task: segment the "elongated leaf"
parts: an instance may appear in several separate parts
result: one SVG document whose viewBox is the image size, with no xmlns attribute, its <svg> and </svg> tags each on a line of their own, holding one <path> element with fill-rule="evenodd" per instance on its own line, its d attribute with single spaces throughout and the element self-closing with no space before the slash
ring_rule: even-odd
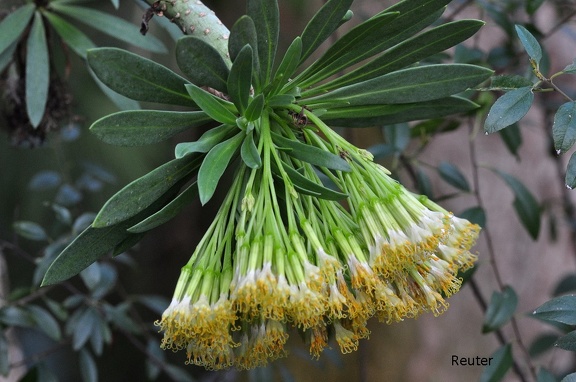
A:
<svg viewBox="0 0 576 382">
<path fill-rule="evenodd" d="M 480 382 L 496 382 L 501 381 L 512 365 L 513 362 L 511 344 L 506 344 L 491 355 L 492 359 L 490 363 L 484 370 L 480 377 Z"/>
<path fill-rule="evenodd" d="M 258 94 L 255 98 L 251 100 L 244 114 L 247 121 L 252 122 L 259 118 L 261 116 L 265 102 L 264 94 Z"/>
<path fill-rule="evenodd" d="M 493 331 L 498 329 L 508 322 L 515 312 L 518 302 L 517 296 L 513 288 L 506 286 L 502 292 L 495 291 L 492 295 L 490 303 L 486 311 L 483 324 L 482 332 L 485 333 Z"/>
<path fill-rule="evenodd" d="M 353 1 L 354 0 L 328 0 L 322 7 L 313 17 L 308 23 L 302 34 L 302 52 L 299 63 L 303 63 L 340 25 L 342 20 L 348 11 Z"/>
<path fill-rule="evenodd" d="M 458 214 L 459 217 L 467 220 L 484 228 L 486 227 L 486 214 L 483 208 L 479 207 L 472 207 Z"/>
<path fill-rule="evenodd" d="M 84 59 L 86 59 L 88 50 L 96 47 L 96 45 L 82 32 L 77 28 L 52 12 L 44 12 L 44 15 L 55 30 L 65 43 L 67 45 L 77 54 Z"/>
<path fill-rule="evenodd" d="M 127 232 L 136 233 L 141 233 L 152 229 L 170 220 L 180 213 L 183 209 L 197 198 L 198 194 L 198 190 L 196 181 L 160 210 L 137 224 L 129 228 Z"/>
<path fill-rule="evenodd" d="M 522 136 L 520 129 L 517 123 L 511 125 L 506 128 L 499 131 L 499 133 L 503 141 L 510 152 L 519 160 L 519 156 L 518 151 L 522 144 L 523 143 Z"/>
<path fill-rule="evenodd" d="M 88 227 L 79 235 L 57 256 L 48 269 L 42 281 L 42 286 L 55 284 L 65 280 L 79 273 L 91 264 L 104 256 L 114 250 L 117 246 L 135 236 L 141 237 L 141 234 L 132 234 L 126 230 L 157 211 L 170 199 L 181 186 L 176 184 L 146 208 L 136 215 L 117 224 L 101 228 Z"/>
<path fill-rule="evenodd" d="M 331 90 L 335 88 L 370 79 L 395 71 L 450 48 L 472 36 L 484 23 L 478 20 L 460 20 L 438 26 L 400 43 L 364 65 L 356 69 L 325 84 L 323 84 L 310 91 L 316 93 L 323 91 Z M 356 58 L 353 62 L 359 62 Z"/>
<path fill-rule="evenodd" d="M 562 348 L 562 349 L 576 352 L 576 331 L 573 331 L 561 337 L 556 341 L 555 346 Z"/>
<path fill-rule="evenodd" d="M 40 123 L 44 114 L 48 93 L 50 74 L 48 49 L 42 15 L 38 12 L 36 12 L 30 33 L 27 40 L 26 73 L 26 87 L 25 91 L 26 97 L 26 107 L 28 118 L 35 129 Z"/>
<path fill-rule="evenodd" d="M 88 51 L 87 59 L 90 66 L 98 78 L 111 89 L 123 95 L 135 100 L 189 106 L 196 106 L 186 91 L 185 85 L 188 81 L 167 68 L 161 65 L 132 53 L 116 48 L 96 48 Z"/>
<path fill-rule="evenodd" d="M 490 86 L 484 88 L 478 89 L 484 91 L 507 91 L 532 86 L 534 85 L 530 79 L 517 75 L 499 75 L 491 78 L 491 82 Z"/>
<path fill-rule="evenodd" d="M 245 164 L 249 167 L 254 169 L 262 167 L 262 163 L 260 155 L 254 141 L 253 135 L 253 131 L 246 135 L 242 144 L 241 149 L 241 156 Z"/>
<path fill-rule="evenodd" d="M 62 14 L 72 18 L 93 28 L 110 36 L 138 47 L 157 53 L 167 53 L 167 49 L 159 39 L 152 35 L 143 36 L 134 25 L 134 24 L 118 17 L 90 8 L 65 4 L 60 4 L 56 3 L 51 3 L 51 8 Z"/>
<path fill-rule="evenodd" d="M 187 36 L 179 39 L 176 45 L 176 58 L 178 66 L 181 69 L 185 76 L 198 86 L 207 86 L 222 92 L 227 92 L 226 82 L 229 74 L 228 67 L 219 52 L 204 40 L 191 36 Z"/>
<path fill-rule="evenodd" d="M 399 13 L 381 13 L 358 25 L 331 45 L 323 55 L 308 68 L 303 77 L 307 79 L 298 85 L 305 88 L 349 67 L 358 62 L 379 52 L 378 45 L 375 41 L 374 36 L 381 36 L 378 38 L 386 38 L 386 33 L 390 30 L 389 26 L 392 20 L 398 17 Z"/>
<path fill-rule="evenodd" d="M 60 327 L 55 319 L 48 311 L 41 307 L 36 305 L 31 304 L 26 306 L 26 308 L 30 314 L 30 316 L 35 323 L 35 327 L 42 332 L 55 341 L 59 341 L 61 338 L 61 332 Z"/>
<path fill-rule="evenodd" d="M 533 312 L 533 316 L 540 319 L 550 321 L 571 325 L 576 325 L 576 295 L 567 295 L 554 298 L 544 303 Z"/>
<path fill-rule="evenodd" d="M 516 89 L 506 93 L 497 100 L 492 106 L 485 122 L 484 128 L 487 133 L 493 133 L 498 131 L 517 122 L 525 116 L 532 104 L 534 97 L 532 87 L 527 86 L 522 88 Z"/>
<path fill-rule="evenodd" d="M 279 33 L 279 12 L 277 0 L 248 0 L 247 9 L 247 13 L 254 22 L 257 35 L 258 47 L 258 54 L 260 66 L 260 75 L 261 83 L 267 83 L 270 78 L 273 66 L 277 48 Z"/>
<path fill-rule="evenodd" d="M 532 60 L 539 64 L 542 59 L 542 50 L 540 45 L 534 36 L 524 27 L 520 25 L 515 25 L 515 29 L 522 44 L 524 48 Z"/>
<path fill-rule="evenodd" d="M 232 132 L 236 130 L 236 126 L 226 125 L 222 125 L 218 127 L 210 129 L 200 137 L 197 141 L 180 143 L 175 148 L 175 158 L 181 158 L 191 153 L 206 153 L 212 149 L 216 145 L 229 137 Z"/>
<path fill-rule="evenodd" d="M 341 200 L 346 198 L 349 196 L 344 193 L 336 191 L 326 187 L 320 183 L 312 180 L 298 172 L 290 165 L 283 162 L 282 166 L 292 182 L 296 190 L 301 193 L 315 196 L 319 198 L 330 200 Z"/>
<path fill-rule="evenodd" d="M 291 156 L 295 158 L 312 164 L 318 166 L 341 171 L 350 171 L 351 169 L 348 163 L 338 155 L 330 153 L 326 151 L 316 147 L 283 137 L 275 133 L 272 133 L 274 143 L 280 147 L 291 149 L 288 153 Z"/>
<path fill-rule="evenodd" d="M 0 53 L 0 73 L 3 72 L 6 67 L 12 62 L 12 58 L 17 46 L 18 46 L 18 42 L 16 40 L 15 42 L 8 46 L 4 51 Z"/>
<path fill-rule="evenodd" d="M 211 120 L 204 112 L 178 112 L 166 111 L 138 110 L 136 111 L 127 111 L 115 113 L 102 118 L 92 124 L 89 130 L 106 143 L 124 146 L 137 146 L 150 144 L 160 142 L 188 129 L 200 126 Z"/>
<path fill-rule="evenodd" d="M 79 352 L 79 365 L 83 382 L 98 382 L 98 371 L 94 359 L 86 349 L 81 349 Z M 98 329 L 94 330 L 97 331 Z"/>
<path fill-rule="evenodd" d="M 541 367 L 538 372 L 536 382 L 558 382 L 557 378 L 551 372 L 546 369 L 542 367 Z"/>
<path fill-rule="evenodd" d="M 280 89 L 286 84 L 294 73 L 298 66 L 302 50 L 302 41 L 300 37 L 296 37 L 287 50 L 275 74 L 273 82 L 268 94 L 272 95 L 277 94 Z"/>
<path fill-rule="evenodd" d="M 245 45 L 238 54 L 231 67 L 227 82 L 228 94 L 241 114 L 244 112 L 247 107 L 250 94 L 252 74 L 252 59 L 253 55 L 251 45 Z"/>
<path fill-rule="evenodd" d="M 252 19 L 249 16 L 245 15 L 238 19 L 231 29 L 228 47 L 231 60 L 234 61 L 241 50 L 246 44 L 250 45 L 253 51 L 253 84 L 257 93 L 260 89 L 260 69 L 259 54 L 256 28 Z"/>
<path fill-rule="evenodd" d="M 438 171 L 441 177 L 449 184 L 463 191 L 470 192 L 470 187 L 466 179 L 459 169 L 454 165 L 450 163 L 446 162 L 441 162 L 438 168 Z"/>
<path fill-rule="evenodd" d="M 322 115 L 322 120 L 327 123 L 337 126 L 356 127 L 365 127 L 386 125 L 416 120 L 424 120 L 433 118 L 444 117 L 453 114 L 467 112 L 476 109 L 478 105 L 466 99 L 458 97 L 448 97 L 442 99 L 419 103 L 391 105 L 354 106 L 331 109 Z"/>
<path fill-rule="evenodd" d="M 576 153 L 573 153 L 571 156 L 569 161 L 567 167 L 565 178 L 565 183 L 567 188 L 572 190 L 572 189 L 576 188 Z"/>
<path fill-rule="evenodd" d="M 231 108 L 226 104 L 233 105 L 228 102 L 221 99 L 213 95 L 193 84 L 187 84 L 185 87 L 190 96 L 203 111 L 213 119 L 221 123 L 232 125 L 236 125 L 236 115 L 230 110 Z"/>
<path fill-rule="evenodd" d="M 116 92 L 103 83 L 89 67 L 88 67 L 90 75 L 94 80 L 97 85 L 106 96 L 121 110 L 139 110 L 140 106 L 139 102 L 129 98 Z"/>
<path fill-rule="evenodd" d="M 555 115 L 552 132 L 555 148 L 558 154 L 564 153 L 572 147 L 576 141 L 576 101 L 572 101 L 561 105 Z"/>
<path fill-rule="evenodd" d="M 200 168 L 198 175 L 198 186 L 201 204 L 204 205 L 210 200 L 214 193 L 220 179 L 232 158 L 242 142 L 244 134 L 240 133 L 235 136 L 213 147 L 206 156 Z"/>
<path fill-rule="evenodd" d="M 527 0 L 526 3 L 525 8 L 526 6 L 526 11 L 529 15 L 533 15 L 544 2 L 546 0 Z"/>
<path fill-rule="evenodd" d="M 10 370 L 11 364 L 10 366 L 9 347 L 8 341 L 5 334 L 3 330 L 0 333 L 0 376 L 6 377 Z"/>
<path fill-rule="evenodd" d="M 182 179 L 190 175 L 199 166 L 199 157 L 192 155 L 179 159 L 175 159 L 159 167 L 145 175 L 135 180 L 119 191 L 106 202 L 96 217 L 92 225 L 95 228 L 108 227 L 131 218 L 151 205 L 156 201 L 174 185 Z"/>
<path fill-rule="evenodd" d="M 560 381 L 563 382 L 575 382 L 576 380 L 576 373 L 572 373 L 567 375 Z"/>
<path fill-rule="evenodd" d="M 522 224 L 533 239 L 538 237 L 540 226 L 540 218 L 541 210 L 539 204 L 531 193 L 519 180 L 512 176 L 499 170 L 494 170 L 508 185 L 513 192 L 515 197 L 513 204 L 516 212 Z"/>
<path fill-rule="evenodd" d="M 343 87 L 323 95 L 307 99 L 307 105 L 340 105 L 347 102 L 350 106 L 359 105 L 390 104 L 409 103 L 427 101 L 443 98 L 464 91 L 490 77 L 492 71 L 481 67 L 465 64 L 447 64 L 445 65 L 432 65 L 406 69 L 355 84 Z"/>
<path fill-rule="evenodd" d="M 30 240 L 39 241 L 43 241 L 48 239 L 48 236 L 43 227 L 36 223 L 28 221 L 17 221 L 13 223 L 13 228 L 16 233 L 21 236 Z"/>
<path fill-rule="evenodd" d="M 5 17 L 0 23 L 0 41 L 0 53 L 4 53 L 12 44 L 16 42 L 19 37 L 26 28 L 35 11 L 35 4 L 30 3 L 19 8 Z"/>
</svg>

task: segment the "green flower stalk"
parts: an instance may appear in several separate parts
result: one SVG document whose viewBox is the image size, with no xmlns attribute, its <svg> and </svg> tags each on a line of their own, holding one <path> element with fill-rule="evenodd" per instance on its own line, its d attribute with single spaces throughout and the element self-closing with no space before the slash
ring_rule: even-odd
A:
<svg viewBox="0 0 576 382">
<path fill-rule="evenodd" d="M 278 65 L 274 65 L 278 36 L 278 5 L 275 0 L 249 0 L 247 13 L 232 28 L 228 45 L 231 67 L 207 42 L 190 35 L 179 40 L 176 47 L 177 62 L 187 79 L 138 56 L 113 49 L 95 49 L 88 53 L 89 64 L 99 78 L 119 93 L 143 100 L 177 104 L 195 109 L 187 112 L 131 111 L 114 114 L 97 121 L 91 129 L 107 141 L 124 144 L 150 143 L 165 139 L 191 126 L 200 126 L 210 121 L 217 124 L 194 142 L 182 142 L 175 147 L 175 159 L 125 187 L 106 203 L 90 228 L 57 258 L 45 278 L 45 283 L 61 279 L 83 264 L 70 263 L 71 255 L 105 227 L 112 248 L 124 248 L 138 235 L 170 219 L 198 194 L 202 204 L 209 202 L 225 173 L 233 177 L 215 219 L 182 270 L 171 304 L 156 324 L 164 334 L 162 348 L 186 351 L 188 363 L 215 369 L 234 367 L 247 370 L 286 355 L 285 346 L 290 330 L 300 331 L 310 346 L 310 354 L 317 359 L 333 337 L 344 354 L 357 349 L 360 340 L 368 337 L 367 321 L 374 316 L 388 324 L 429 312 L 438 315 L 449 306 L 445 299 L 459 290 L 462 282 L 457 273 L 472 267 L 477 257 L 470 252 L 481 228 L 456 217 L 427 198 L 413 194 L 396 181 L 368 153 L 345 140 L 329 126 L 368 126 L 439 117 L 476 108 L 475 103 L 456 95 L 487 79 L 493 72 L 477 66 L 457 64 L 429 65 L 418 63 L 470 37 L 483 24 L 476 20 L 463 20 L 422 30 L 438 19 L 449 0 L 405 0 L 385 10 L 346 33 L 312 64 L 299 68 L 327 37 L 350 17 L 350 1 L 330 0 L 322 7 L 300 36 L 295 38 Z M 366 59 L 365 63 L 335 79 L 335 75 Z M 114 63 L 118 60 L 131 67 L 130 73 Z M 142 135 L 139 126 L 151 133 Z M 116 82 L 114 71 L 123 79 Z"/>
</svg>

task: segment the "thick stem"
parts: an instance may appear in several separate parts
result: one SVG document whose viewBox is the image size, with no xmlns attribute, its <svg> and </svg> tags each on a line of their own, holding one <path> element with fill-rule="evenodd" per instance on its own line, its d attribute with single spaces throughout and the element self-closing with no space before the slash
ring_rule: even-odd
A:
<svg viewBox="0 0 576 382">
<path fill-rule="evenodd" d="M 145 0 L 152 7 L 148 10 L 147 15 L 154 15 L 166 17 L 178 26 L 185 35 L 191 35 L 205 41 L 217 50 L 228 64 L 231 65 L 230 58 L 228 52 L 228 40 L 230 33 L 228 29 L 219 19 L 211 9 L 206 6 L 199 0 L 165 0 L 161 1 Z"/>
</svg>

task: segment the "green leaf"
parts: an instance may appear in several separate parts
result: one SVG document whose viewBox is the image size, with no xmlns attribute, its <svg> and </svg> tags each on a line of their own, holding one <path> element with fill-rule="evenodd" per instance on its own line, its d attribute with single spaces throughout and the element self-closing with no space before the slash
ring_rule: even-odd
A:
<svg viewBox="0 0 576 382">
<path fill-rule="evenodd" d="M 19 43 L 15 42 L 9 46 L 2 52 L 0 52 L 0 73 L 2 73 L 7 66 L 12 62 L 12 58 L 15 51 Z"/>
<path fill-rule="evenodd" d="M 0 41 L 0 53 L 4 53 L 11 45 L 15 43 L 26 28 L 33 14 L 36 7 L 34 3 L 30 3 L 19 8 L 5 17 L 0 23 Z"/>
<path fill-rule="evenodd" d="M 344 107 L 331 109 L 322 115 L 322 120 L 327 123 L 334 126 L 359 127 L 365 127 L 386 125 L 417 120 L 424 120 L 433 118 L 444 117 L 453 114 L 466 112 L 476 109 L 478 105 L 464 98 L 452 96 L 442 99 L 419 103 L 402 104 L 394 105 L 376 105 Z"/>
<path fill-rule="evenodd" d="M 568 74 L 576 74 L 576 58 L 574 61 L 563 69 L 562 72 Z"/>
<path fill-rule="evenodd" d="M 99 79 L 114 91 L 135 100 L 187 106 L 196 106 L 186 91 L 185 85 L 188 81 L 167 68 L 150 60 L 117 48 L 96 48 L 88 51 L 87 59 L 91 68 Z"/>
<path fill-rule="evenodd" d="M 9 345 L 4 331 L 2 330 L 0 333 L 0 376 L 6 377 L 9 372 L 11 367 L 9 353 Z"/>
<path fill-rule="evenodd" d="M 375 41 L 374 36 L 380 36 L 378 42 L 386 39 L 386 34 L 390 32 L 390 25 L 391 21 L 398 17 L 398 13 L 380 13 L 355 27 L 331 45 L 323 55 L 308 68 L 304 72 L 298 79 L 304 78 L 305 79 L 297 84 L 303 88 L 308 87 L 365 59 L 375 54 L 380 53 L 379 49 L 380 45 Z"/>
<path fill-rule="evenodd" d="M 44 16 L 46 17 L 50 24 L 56 31 L 63 41 L 67 45 L 78 55 L 84 59 L 87 58 L 87 50 L 97 47 L 83 32 L 60 17 L 50 12 L 43 12 Z"/>
<path fill-rule="evenodd" d="M 176 45 L 176 58 L 178 66 L 181 69 L 185 76 L 198 86 L 207 86 L 222 92 L 227 92 L 226 82 L 229 74 L 229 70 L 227 65 L 218 51 L 204 40 L 191 36 L 187 36 L 179 39 Z"/>
<path fill-rule="evenodd" d="M 354 0 L 328 0 L 322 7 L 313 17 L 308 23 L 302 34 L 302 53 L 298 63 L 302 64 L 340 25 L 342 20 L 348 11 L 353 1 Z"/>
<path fill-rule="evenodd" d="M 290 156 L 317 166 L 323 167 L 334 170 L 344 171 L 346 172 L 351 171 L 349 164 L 339 156 L 322 149 L 290 139 L 284 137 L 275 133 L 272 133 L 272 137 L 275 144 L 283 148 L 287 148 L 292 150 L 287 152 Z"/>
<path fill-rule="evenodd" d="M 296 191 L 306 195 L 312 195 L 319 198 L 329 200 L 340 200 L 345 199 L 349 196 L 344 193 L 336 191 L 326 187 L 320 183 L 309 178 L 303 175 L 292 167 L 284 162 L 282 162 L 282 166 L 292 182 Z"/>
<path fill-rule="evenodd" d="M 266 100 L 266 105 L 270 107 L 281 107 L 289 105 L 295 102 L 295 96 L 290 94 L 278 94 L 265 99 Z"/>
<path fill-rule="evenodd" d="M 47 310 L 36 305 L 29 304 L 26 307 L 32 319 L 35 323 L 35 327 L 42 332 L 55 341 L 59 341 L 61 338 L 61 331 L 57 321 L 54 318 Z"/>
<path fill-rule="evenodd" d="M 265 104 L 265 99 L 263 94 L 259 94 L 251 100 L 245 112 L 244 111 L 244 116 L 248 122 L 252 122 L 259 118 L 260 118 Z"/>
<path fill-rule="evenodd" d="M 574 351 L 576 351 L 576 331 L 573 331 L 561 337 L 556 341 L 555 346 L 556 346 L 565 350 Z"/>
<path fill-rule="evenodd" d="M 563 382 L 575 382 L 576 380 L 576 373 L 572 373 L 567 375 L 560 381 Z"/>
<path fill-rule="evenodd" d="M 507 128 L 500 130 L 499 133 L 501 138 L 510 152 L 519 160 L 519 156 L 518 151 L 521 146 L 523 141 L 520 129 L 517 123 L 514 123 Z"/>
<path fill-rule="evenodd" d="M 539 319 L 571 325 L 576 325 L 576 295 L 567 295 L 554 298 L 544 303 L 533 312 L 533 316 Z"/>
<path fill-rule="evenodd" d="M 531 344 L 528 350 L 531 357 L 536 357 L 544 353 L 553 348 L 554 344 L 555 344 L 559 337 L 557 334 L 542 334 L 537 337 L 534 340 Z"/>
<path fill-rule="evenodd" d="M 254 87 L 257 92 L 260 90 L 260 64 L 258 55 L 259 53 L 256 28 L 252 19 L 249 16 L 245 15 L 238 19 L 231 29 L 228 45 L 229 54 L 232 61 L 235 59 L 241 50 L 246 44 L 250 45 L 253 51 L 253 75 Z"/>
<path fill-rule="evenodd" d="M 311 85 L 344 68 L 391 48 L 383 54 L 357 69 L 317 88 L 311 90 L 312 92 L 329 90 L 374 78 L 404 67 L 429 56 L 447 49 L 467 38 L 478 28 L 477 24 L 471 27 L 463 24 L 441 26 L 410 39 L 408 38 L 430 24 L 440 16 L 442 9 L 449 1 L 443 0 L 411 0 L 401 2 L 385 10 L 353 29 L 349 33 L 342 37 L 342 43 L 338 42 L 326 52 L 319 63 L 314 65 L 302 73 L 298 79 L 307 77 L 321 69 L 326 68 L 322 72 L 305 81 L 305 85 Z M 332 61 L 343 54 L 342 58 L 338 59 L 339 65 L 333 65 Z M 375 41 L 374 35 L 379 36 Z M 353 50 L 355 55 L 349 54 Z"/>
<path fill-rule="evenodd" d="M 491 78 L 491 83 L 489 87 L 478 89 L 484 91 L 506 91 L 518 89 L 520 88 L 531 87 L 535 84 L 529 79 L 518 75 L 499 75 Z"/>
<path fill-rule="evenodd" d="M 558 283 L 554 289 L 553 293 L 553 296 L 558 296 L 564 294 L 568 292 L 572 292 L 576 291 L 576 274 L 569 274 L 565 276 L 558 282 Z"/>
<path fill-rule="evenodd" d="M 191 153 L 206 153 L 212 149 L 216 145 L 230 136 L 230 134 L 236 130 L 236 126 L 226 125 L 223 125 L 216 127 L 209 130 L 205 133 L 195 142 L 186 142 L 177 144 L 175 151 L 175 158 L 181 158 Z"/>
<path fill-rule="evenodd" d="M 232 125 L 236 125 L 236 115 L 232 112 L 230 107 L 232 104 L 217 97 L 193 84 L 187 84 L 185 87 L 190 96 L 205 113 L 215 120 L 221 123 Z"/>
<path fill-rule="evenodd" d="M 484 209 L 480 207 L 472 207 L 458 214 L 459 217 L 467 220 L 484 228 L 486 227 L 486 215 Z"/>
<path fill-rule="evenodd" d="M 465 64 L 444 64 L 440 65 L 431 65 L 405 69 L 384 75 L 376 78 L 340 88 L 326 94 L 310 98 L 303 101 L 308 105 L 333 105 L 337 107 L 346 104 L 351 106 L 360 105 L 390 104 L 409 103 L 427 101 L 443 98 L 464 91 L 490 77 L 492 71 L 482 67 Z"/>
<path fill-rule="evenodd" d="M 102 118 L 92 124 L 89 130 L 106 143 L 124 146 L 137 146 L 150 144 L 160 142 L 188 129 L 201 126 L 212 119 L 203 112 L 186 112 L 143 110 L 137 110 L 135 111 L 127 111 L 115 113 Z"/>
<path fill-rule="evenodd" d="M 26 57 L 26 87 L 25 91 L 26 97 L 26 109 L 30 122 L 34 128 L 38 127 L 43 117 L 48 96 L 48 92 L 50 76 L 50 63 L 48 53 L 48 49 L 42 15 L 38 12 L 36 12 L 30 33 L 27 40 Z"/>
<path fill-rule="evenodd" d="M 214 193 L 221 177 L 238 148 L 242 142 L 244 134 L 240 133 L 235 136 L 214 146 L 208 153 L 203 161 L 198 174 L 198 186 L 201 204 L 204 205 L 210 200 Z"/>
<path fill-rule="evenodd" d="M 227 82 L 227 86 L 228 94 L 241 114 L 244 112 L 248 105 L 249 98 L 250 94 L 252 74 L 252 59 L 253 55 L 251 45 L 245 45 L 238 54 L 231 67 Z"/>
<path fill-rule="evenodd" d="M 277 0 L 248 0 L 247 9 L 247 13 L 254 22 L 257 35 L 258 47 L 258 53 L 260 68 L 260 83 L 264 84 L 269 82 L 273 66 L 277 48 L 279 33 L 279 12 Z"/>
<path fill-rule="evenodd" d="M 529 15 L 533 15 L 540 7 L 544 2 L 546 0 L 527 0 L 525 5 L 526 9 L 526 11 Z"/>
<path fill-rule="evenodd" d="M 0 322 L 8 326 L 29 327 L 34 327 L 35 323 L 30 314 L 25 308 L 13 305 L 8 305 L 0 309 Z"/>
<path fill-rule="evenodd" d="M 83 382 L 98 382 L 98 372 L 96 364 L 93 358 L 90 354 L 87 349 L 81 349 L 79 352 L 79 366 Z"/>
<path fill-rule="evenodd" d="M 505 375 L 511 367 L 513 362 L 511 346 L 510 344 L 507 344 L 502 347 L 492 354 L 491 358 L 493 358 L 490 365 L 485 368 L 480 377 L 480 382 L 497 382 L 502 380 Z"/>
<path fill-rule="evenodd" d="M 241 149 L 241 156 L 245 164 L 249 167 L 254 169 L 259 168 L 262 166 L 261 158 L 255 143 L 253 135 L 253 131 L 252 131 L 246 135 L 242 144 Z"/>
<path fill-rule="evenodd" d="M 542 367 L 541 367 L 538 372 L 536 382 L 556 382 L 558 381 L 556 377 L 551 372 L 546 369 Z"/>
<path fill-rule="evenodd" d="M 133 181 L 119 191 L 108 200 L 97 215 L 92 225 L 95 228 L 109 227 L 126 220 L 136 215 L 150 206 L 181 180 L 191 175 L 197 169 L 199 162 L 199 158 L 193 154 L 180 159 L 175 159 L 162 165 L 143 176 Z"/>
<path fill-rule="evenodd" d="M 541 210 L 539 204 L 531 193 L 519 180 L 512 176 L 499 170 L 494 170 L 507 184 L 513 192 L 515 197 L 513 204 L 515 210 L 523 226 L 534 240 L 538 237 L 540 226 L 540 218 Z"/>
<path fill-rule="evenodd" d="M 557 154 L 561 154 L 566 152 L 573 146 L 576 141 L 576 101 L 571 101 L 561 105 L 555 115 L 552 130 L 554 144 Z"/>
<path fill-rule="evenodd" d="M 508 92 L 499 98 L 492 106 L 486 119 L 484 128 L 487 133 L 494 133 L 517 122 L 525 116 L 532 104 L 534 97 L 531 85 Z"/>
<path fill-rule="evenodd" d="M 454 165 L 450 163 L 443 161 L 438 167 L 438 171 L 443 180 L 454 187 L 466 192 L 470 192 L 470 187 L 467 180 L 458 168 Z"/>
<path fill-rule="evenodd" d="M 198 194 L 198 190 L 196 182 L 195 182 L 181 193 L 169 203 L 160 210 L 137 224 L 129 228 L 127 232 L 134 233 L 142 233 L 152 229 L 172 219 L 180 213 L 183 209 L 197 198 Z"/>
<path fill-rule="evenodd" d="M 13 223 L 13 228 L 16 233 L 21 236 L 27 239 L 35 241 L 44 241 L 48 239 L 48 236 L 43 227 L 36 223 L 28 221 L 17 221 Z"/>
<path fill-rule="evenodd" d="M 514 314 L 517 307 L 518 301 L 517 295 L 511 287 L 507 286 L 502 292 L 495 291 L 492 295 L 490 303 L 486 311 L 483 324 L 482 331 L 484 333 L 495 331 L 500 328 L 508 322 Z"/>
<path fill-rule="evenodd" d="M 276 95 L 282 87 L 286 84 L 294 73 L 298 66 L 302 50 L 302 41 L 300 37 L 296 37 L 287 50 L 274 76 L 274 80 L 268 95 Z"/>
<path fill-rule="evenodd" d="M 134 46 L 156 53 L 167 53 L 167 49 L 161 41 L 152 35 L 143 36 L 134 25 L 134 24 L 118 17 L 90 8 L 65 4 L 60 4 L 52 2 L 49 7 L 60 13 L 70 17 L 116 39 L 126 42 Z"/>
<path fill-rule="evenodd" d="M 97 229 L 92 227 L 88 227 L 65 248 L 52 263 L 45 274 L 41 285 L 44 286 L 55 284 L 65 280 L 77 274 L 94 262 L 108 253 L 119 243 L 130 235 L 125 230 L 136 222 L 134 218 L 120 224 L 104 228 Z"/>
<path fill-rule="evenodd" d="M 122 95 L 116 92 L 111 89 L 100 80 L 92 70 L 88 66 L 88 72 L 102 92 L 121 110 L 136 110 L 140 109 L 140 104 L 136 101 Z"/>
<path fill-rule="evenodd" d="M 518 36 L 523 46 L 530 58 L 536 62 L 536 64 L 540 64 L 542 57 L 542 50 L 540 45 L 534 36 L 524 27 L 520 25 L 515 25 L 515 29 Z"/>
<path fill-rule="evenodd" d="M 568 162 L 566 171 L 565 180 L 566 187 L 571 190 L 575 188 L 576 186 L 576 152 L 571 155 L 569 162 Z"/>
</svg>

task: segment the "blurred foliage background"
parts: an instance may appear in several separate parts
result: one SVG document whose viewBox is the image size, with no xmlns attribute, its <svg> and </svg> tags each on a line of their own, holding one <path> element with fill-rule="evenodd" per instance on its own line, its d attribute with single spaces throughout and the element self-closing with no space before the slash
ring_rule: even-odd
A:
<svg viewBox="0 0 576 382">
<path fill-rule="evenodd" d="M 199 137 L 202 131 L 186 132 L 166 143 L 142 148 L 120 148 L 102 143 L 88 132 L 89 125 L 97 119 L 119 109 L 93 81 L 82 59 L 63 48 L 49 51 L 68 103 L 57 130 L 48 132 L 44 143 L 35 138 L 33 149 L 4 112 L 0 117 L 0 282 L 4 284 L 0 294 L 0 380 L 122 381 L 171 380 L 223 381 L 312 380 L 323 378 L 339 381 L 406 381 L 519 380 L 558 381 L 576 368 L 573 354 L 553 346 L 576 322 L 557 322 L 552 326 L 526 316 L 553 296 L 576 290 L 576 220 L 573 194 L 563 185 L 567 158 L 555 154 L 551 133 L 554 114 L 562 102 L 556 93 L 539 93 L 529 114 L 519 123 L 494 135 L 483 136 L 483 120 L 499 92 L 481 92 L 474 97 L 483 107 L 475 114 L 405 126 L 391 126 L 342 131 L 355 144 L 368 148 L 408 187 L 442 202 L 444 206 L 481 224 L 485 228 L 478 249 L 480 260 L 479 268 L 462 292 L 450 299 L 451 307 L 441 318 L 427 317 L 390 326 L 373 323 L 371 339 L 362 343 L 358 353 L 344 356 L 332 348 L 319 362 L 311 360 L 301 345 L 293 345 L 290 357 L 263 369 L 212 373 L 183 365 L 183 356 L 159 350 L 160 336 L 153 324 L 167 305 L 181 268 L 209 223 L 216 206 L 200 207 L 198 202 L 174 220 L 148 234 L 135 249 L 119 257 L 101 262 L 63 285 L 39 289 L 39 273 L 68 237 L 77 233 L 115 191 L 171 157 L 174 143 Z M 448 19 L 476 17 L 488 23 L 480 33 L 459 47 L 436 58 L 440 61 L 469 62 L 489 66 L 501 74 L 517 74 L 531 79 L 532 69 L 512 25 L 523 24 L 538 38 L 545 51 L 543 73 L 555 73 L 574 60 L 576 4 L 568 0 L 456 1 L 452 1 L 444 15 Z M 322 2 L 318 1 L 280 0 L 282 22 L 281 43 L 286 47 Z M 70 20 L 98 46 L 122 46 L 174 69 L 173 54 L 150 53 Z M 147 4 L 121 1 L 117 10 L 112 2 L 86 2 L 88 7 L 130 21 L 137 31 Z M 205 1 L 229 27 L 241 14 L 245 2 Z M 165 20 L 154 18 L 149 29 L 172 52 L 178 31 Z M 451 365 L 451 355 L 466 357 L 497 357 L 499 369 L 485 370 L 481 366 L 459 367 Z M 366 19 L 394 1 L 357 0 L 352 8 L 357 19 Z M 0 78 L 3 107 L 12 90 L 6 70 Z M 0 19 L 22 4 L 16 0 L 1 0 Z M 574 98 L 576 94 L 573 78 L 557 81 L 565 93 Z M 502 322 L 493 322 L 494 311 L 503 316 Z M 519 185 L 496 171 L 512 175 Z M 517 204 L 525 206 L 524 215 L 520 213 Z"/>
</svg>

